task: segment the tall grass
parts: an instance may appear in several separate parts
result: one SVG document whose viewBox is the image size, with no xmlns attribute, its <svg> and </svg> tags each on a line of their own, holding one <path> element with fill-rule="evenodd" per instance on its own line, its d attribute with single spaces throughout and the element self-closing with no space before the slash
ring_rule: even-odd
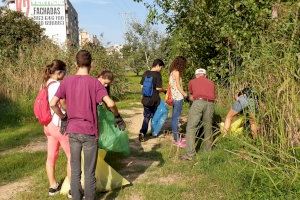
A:
<svg viewBox="0 0 300 200">
<path fill-rule="evenodd" d="M 0 87 L 1 127 L 10 124 L 14 124 L 18 121 L 23 121 L 33 115 L 32 108 L 32 104 L 41 84 L 44 71 L 46 65 L 52 62 L 53 59 L 60 59 L 67 63 L 68 74 L 74 74 L 76 71 L 75 55 L 79 49 L 62 49 L 47 40 L 43 40 L 38 44 L 22 47 L 17 58 L 13 59 L 0 57 L 0 63 L 1 67 L 0 74 Z M 98 75 L 102 69 L 110 69 L 116 76 L 111 93 L 116 98 L 122 98 L 128 88 L 124 74 L 124 68 L 122 65 L 122 59 L 119 54 L 108 55 L 103 47 L 88 46 L 85 48 L 92 53 L 93 59 L 91 75 L 95 76 Z"/>
<path fill-rule="evenodd" d="M 299 69 L 300 63 L 299 54 L 300 50 L 299 45 L 300 41 L 299 22 L 299 5 L 292 8 L 290 6 L 286 11 L 284 5 L 281 9 L 282 13 L 281 17 L 272 24 L 260 37 L 255 39 L 250 50 L 247 54 L 242 55 L 244 62 L 243 70 L 234 77 L 231 77 L 232 83 L 230 90 L 237 91 L 238 87 L 247 84 L 251 86 L 257 93 L 259 97 L 259 109 L 257 115 L 257 121 L 260 127 L 259 132 L 259 139 L 255 142 L 251 142 L 244 140 L 239 141 L 247 147 L 244 152 L 228 150 L 242 158 L 247 160 L 254 165 L 253 176 L 251 182 L 251 186 L 257 176 L 265 177 L 269 180 L 268 184 L 273 185 L 274 192 L 277 194 L 287 193 L 290 191 L 299 189 L 300 184 L 299 175 L 300 156 L 299 152 L 300 138 L 300 88 Z"/>
</svg>

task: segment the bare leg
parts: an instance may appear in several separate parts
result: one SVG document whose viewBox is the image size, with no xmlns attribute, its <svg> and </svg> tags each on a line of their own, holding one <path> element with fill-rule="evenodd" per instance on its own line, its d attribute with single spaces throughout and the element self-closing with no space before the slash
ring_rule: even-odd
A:
<svg viewBox="0 0 300 200">
<path fill-rule="evenodd" d="M 66 155 L 67 159 L 67 175 L 69 179 L 70 181 L 71 179 L 71 173 L 70 158 L 71 157 L 70 154 L 70 148 L 68 135 L 61 135 L 60 138 L 60 144 Z"/>
<path fill-rule="evenodd" d="M 56 161 L 58 157 L 59 147 L 59 142 L 55 138 L 51 136 L 47 136 L 48 138 L 48 150 L 47 155 L 46 170 L 49 182 L 50 187 L 54 187 L 55 186 L 57 182 L 56 183 L 55 172 L 55 167 Z"/>
<path fill-rule="evenodd" d="M 231 108 L 228 113 L 225 120 L 224 129 L 226 130 L 224 130 L 227 135 L 228 131 L 230 131 L 230 128 L 233 117 L 237 115 L 239 113 L 235 111 Z"/>
<path fill-rule="evenodd" d="M 46 167 L 47 174 L 49 182 L 50 187 L 54 187 L 56 184 L 57 183 L 55 177 L 54 173 L 55 169 L 55 167 L 53 166 L 51 166 L 47 164 Z"/>
<path fill-rule="evenodd" d="M 67 168 L 67 175 L 69 180 L 71 180 L 71 170 L 70 161 L 68 161 Z"/>
<path fill-rule="evenodd" d="M 256 122 L 255 116 L 251 113 L 250 114 L 250 119 L 249 119 L 251 131 L 253 139 L 256 139 L 257 138 L 258 130 L 258 126 Z"/>
</svg>

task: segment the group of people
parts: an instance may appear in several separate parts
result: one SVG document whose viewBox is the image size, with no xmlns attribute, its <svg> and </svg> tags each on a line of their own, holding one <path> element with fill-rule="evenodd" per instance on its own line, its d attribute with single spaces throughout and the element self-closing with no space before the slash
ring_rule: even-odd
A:
<svg viewBox="0 0 300 200">
<path fill-rule="evenodd" d="M 107 70 L 102 71 L 97 78 L 89 75 L 91 67 L 92 57 L 88 51 L 84 50 L 80 50 L 76 55 L 77 71 L 75 75 L 71 75 L 65 78 L 66 72 L 66 64 L 60 60 L 55 60 L 45 68 L 43 87 L 47 87 L 49 104 L 51 109 L 52 119 L 50 123 L 44 127 L 44 131 L 47 137 L 47 154 L 46 169 L 49 182 L 49 195 L 52 196 L 58 193 L 60 189 L 60 185 L 55 178 L 55 167 L 59 152 L 60 145 L 65 152 L 67 159 L 67 175 L 71 183 L 71 189 L 68 196 L 75 200 L 81 200 L 84 196 L 86 200 L 95 200 L 96 186 L 95 172 L 98 149 L 98 124 L 97 107 L 102 101 L 112 111 L 115 117 L 116 124 L 120 129 L 124 130 L 126 125 L 119 113 L 115 103 L 109 96 L 106 88 L 113 81 L 114 77 L 112 72 Z M 84 191 L 81 185 L 81 151 L 84 155 Z"/>
<path fill-rule="evenodd" d="M 196 146 L 195 139 L 200 128 L 203 127 L 203 142 L 202 146 L 205 151 L 210 151 L 213 143 L 213 133 L 212 128 L 214 109 L 214 103 L 217 97 L 215 84 L 212 80 L 208 79 L 206 70 L 202 68 L 197 69 L 195 72 L 195 78 L 189 81 L 188 88 L 188 92 L 185 91 L 182 83 L 183 75 L 187 65 L 187 59 L 181 56 L 177 56 L 172 62 L 169 69 L 169 79 L 168 86 L 170 90 L 170 94 L 172 99 L 172 117 L 171 126 L 174 145 L 182 148 L 186 148 L 186 153 L 180 157 L 183 160 L 192 160 L 196 153 L 195 145 Z M 164 62 L 157 58 L 153 63 L 151 69 L 146 71 L 143 75 L 140 83 L 143 91 L 142 103 L 144 108 L 144 118 L 139 135 L 139 141 L 144 142 L 148 129 L 149 122 L 153 117 L 161 100 L 159 93 L 165 93 L 168 91 L 162 87 L 162 77 L 160 72 L 165 66 Z M 257 138 L 257 130 L 258 128 L 255 119 L 256 104 L 252 94 L 251 90 L 248 86 L 240 92 L 235 98 L 236 100 L 227 115 L 225 121 L 224 130 L 221 130 L 225 135 L 230 132 L 230 126 L 234 116 L 248 108 L 250 116 L 250 122 L 253 138 Z M 182 112 L 183 102 L 185 99 L 192 103 L 189 111 L 185 136 L 179 133 L 179 120 Z M 152 87 L 149 89 L 154 91 L 150 94 L 144 92 L 148 87 L 149 83 L 148 79 L 152 81 Z M 157 135 L 153 135 L 154 137 L 158 137 Z"/>
<path fill-rule="evenodd" d="M 66 72 L 66 64 L 60 60 L 55 60 L 50 64 L 46 66 L 44 75 L 42 88 L 46 88 L 48 92 L 48 100 L 51 110 L 52 119 L 50 123 L 44 126 L 44 132 L 48 140 L 46 169 L 49 182 L 49 195 L 52 196 L 59 192 L 60 186 L 55 177 L 55 168 L 60 146 L 64 151 L 67 158 L 67 175 L 70 181 L 71 189 L 68 196 L 75 200 L 81 200 L 84 196 L 86 200 L 95 200 L 96 185 L 95 172 L 98 148 L 98 121 L 97 110 L 97 106 L 103 102 L 111 111 L 115 117 L 115 125 L 123 130 L 127 127 L 119 113 L 115 103 L 110 97 L 107 89 L 115 77 L 112 72 L 108 70 L 101 71 L 97 77 L 93 77 L 89 75 L 91 67 L 92 57 L 88 51 L 84 50 L 80 50 L 76 55 L 77 71 L 75 75 L 70 75 L 65 78 Z M 195 146 L 195 138 L 200 126 L 204 126 L 204 140 L 203 145 L 205 150 L 211 150 L 213 141 L 212 124 L 214 109 L 214 102 L 216 99 L 216 88 L 214 83 L 207 78 L 207 74 L 205 69 L 201 68 L 195 71 L 195 78 L 190 81 L 188 87 L 189 92 L 185 91 L 183 85 L 183 75 L 187 65 L 187 59 L 181 56 L 177 56 L 170 65 L 169 76 L 169 89 L 172 99 L 172 120 L 171 124 L 174 142 L 179 147 L 186 148 L 186 153 L 182 157 L 183 160 L 190 160 L 196 155 Z M 141 80 L 143 94 L 142 103 L 144 107 L 144 117 L 138 138 L 142 142 L 144 141 L 148 130 L 149 121 L 153 118 L 157 108 L 161 101 L 160 94 L 168 91 L 163 88 L 161 71 L 165 66 L 164 62 L 160 59 L 156 59 L 153 63 L 151 69 L 145 72 Z M 236 101 L 226 117 L 225 124 L 225 132 L 229 131 L 232 118 L 238 113 L 250 105 L 252 105 L 249 90 L 244 90 L 236 97 Z M 191 108 L 189 110 L 186 134 L 184 138 L 179 132 L 179 121 L 182 111 L 184 98 L 192 102 Z M 84 190 L 81 185 L 81 155 L 82 151 L 84 156 Z M 251 128 L 256 138 L 257 132 L 257 127 L 255 124 L 254 115 L 251 114 L 252 123 Z"/>
</svg>

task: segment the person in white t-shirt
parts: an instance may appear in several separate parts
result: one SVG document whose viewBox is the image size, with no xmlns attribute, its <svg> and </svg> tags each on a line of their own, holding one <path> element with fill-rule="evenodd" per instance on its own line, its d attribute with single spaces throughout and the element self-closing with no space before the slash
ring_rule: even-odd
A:
<svg viewBox="0 0 300 200">
<path fill-rule="evenodd" d="M 185 57 L 181 56 L 177 56 L 172 62 L 170 66 L 169 87 L 170 85 L 171 90 L 171 94 L 173 102 L 172 119 L 171 124 L 172 132 L 174 140 L 174 144 L 178 146 L 179 147 L 184 148 L 186 145 L 185 138 L 181 138 L 180 134 L 179 133 L 179 120 L 181 116 L 183 104 L 184 99 L 188 96 L 186 92 L 183 90 L 182 77 L 187 65 L 187 60 Z"/>
<path fill-rule="evenodd" d="M 44 132 L 47 137 L 47 154 L 46 169 L 50 187 L 49 188 L 49 196 L 52 196 L 56 194 L 60 191 L 60 186 L 57 182 L 55 176 L 55 167 L 59 152 L 60 146 L 64 151 L 67 158 L 67 175 L 70 180 L 71 175 L 70 160 L 70 149 L 68 136 L 63 132 L 61 128 L 62 124 L 62 121 L 58 115 L 57 116 L 51 108 L 52 120 L 47 126 L 44 126 Z M 45 70 L 43 83 L 43 87 L 48 87 L 48 99 L 49 103 L 54 96 L 60 85 L 60 82 L 64 77 L 66 73 L 66 65 L 63 61 L 59 60 L 53 60 L 51 64 L 47 65 Z M 66 113 L 63 108 L 65 107 L 63 101 L 60 102 L 62 112 Z M 64 120 L 63 123 L 67 123 Z"/>
</svg>

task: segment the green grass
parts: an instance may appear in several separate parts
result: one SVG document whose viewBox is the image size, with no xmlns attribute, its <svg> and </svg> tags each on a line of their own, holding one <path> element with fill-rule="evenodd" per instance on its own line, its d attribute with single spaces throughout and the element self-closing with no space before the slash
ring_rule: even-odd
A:
<svg viewBox="0 0 300 200">
<path fill-rule="evenodd" d="M 46 156 L 45 152 L 37 152 L 31 153 L 27 152 L 19 153 L 14 152 L 9 154 L 1 155 L 0 156 L 1 163 L 0 168 L 0 185 L 4 185 L 4 184 L 18 180 L 24 177 L 30 176 L 36 173 L 36 170 L 43 168 L 44 169 Z"/>
<path fill-rule="evenodd" d="M 141 86 L 140 87 L 140 83 L 142 76 L 140 76 L 142 75 L 138 76 L 136 74 L 128 72 L 126 75 L 127 78 L 130 84 L 130 91 L 135 92 L 140 92 Z"/>
<path fill-rule="evenodd" d="M 14 128 L 9 128 L 1 129 L 0 132 L 0 138 L 1 136 L 0 145 L 0 152 L 17 147 L 25 145 L 44 135 L 41 125 L 37 123 L 30 123 L 28 124 L 23 126 L 19 125 Z"/>
<path fill-rule="evenodd" d="M 132 156 L 139 160 L 148 160 L 148 164 L 135 167 L 134 170 L 125 174 L 132 173 L 137 174 L 137 177 L 143 176 L 139 181 L 128 187 L 106 194 L 98 194 L 98 198 L 105 196 L 113 196 L 119 199 L 130 199 L 134 197 L 141 197 L 144 199 L 212 199 L 297 199 L 299 196 L 299 191 L 296 187 L 292 190 L 287 190 L 286 193 L 280 192 L 276 192 L 272 186 L 262 174 L 254 179 L 254 185 L 250 184 L 255 167 L 248 162 L 225 150 L 243 150 L 245 147 L 235 138 L 223 138 L 216 146 L 212 152 L 198 152 L 196 159 L 190 162 L 181 161 L 175 158 L 175 148 L 171 149 L 170 143 L 166 141 L 154 148 L 149 152 L 144 152 L 139 149 L 132 151 Z M 48 184 L 44 168 L 43 157 L 43 152 L 28 155 L 23 154 L 12 157 L 10 162 L 8 157 L 3 161 L 11 163 L 4 169 L 0 167 L 0 172 L 9 168 L 17 169 L 18 161 L 12 162 L 13 159 L 22 160 L 22 156 L 32 159 L 39 167 L 35 167 L 30 164 L 23 166 L 19 171 L 22 171 L 21 176 L 18 171 L 5 175 L 1 175 L 7 180 L 9 176 L 18 177 L 28 175 L 33 175 L 34 182 L 34 186 L 31 191 L 20 193 L 17 199 L 25 200 L 30 199 L 47 199 L 47 190 Z M 115 154 L 108 154 L 106 159 L 115 169 L 119 171 L 127 167 L 122 160 L 127 159 Z M 57 166 L 57 178 L 62 180 L 67 172 L 65 170 L 66 162 L 65 158 L 61 153 Z M 66 197 L 59 195 L 54 199 L 66 199 Z M 155 162 L 160 162 L 156 165 L 151 165 Z M 34 168 L 34 172 L 27 169 Z M 170 152 L 174 153 L 169 157 Z"/>
<path fill-rule="evenodd" d="M 48 197 L 48 190 L 49 184 L 48 186 L 48 181 L 45 169 L 45 166 L 46 152 L 43 152 L 43 162 L 37 167 L 30 170 L 35 171 L 31 174 L 33 178 L 33 182 L 31 184 L 33 187 L 29 190 L 25 192 L 19 193 L 16 198 L 16 199 L 21 200 L 29 200 L 34 199 L 39 200 L 50 199 L 54 199 L 63 200 L 68 199 L 66 196 L 60 195 L 55 196 L 54 198 Z M 66 159 L 64 153 L 61 152 L 58 159 L 56 166 L 56 175 L 57 181 L 62 182 L 64 179 L 66 175 Z"/>
<path fill-rule="evenodd" d="M 148 200 L 157 199 L 232 199 L 300 199 L 300 185 L 298 177 L 293 184 L 283 182 L 279 174 L 266 173 L 261 166 L 253 164 L 247 160 L 248 154 L 243 154 L 243 152 L 251 152 L 248 145 L 260 146 L 260 143 L 252 141 L 248 136 L 240 136 L 236 137 L 220 138 L 211 152 L 198 152 L 195 160 L 189 162 L 181 161 L 175 156 L 175 150 L 169 141 L 162 141 L 157 145 L 153 147 L 151 151 L 144 151 L 140 144 L 131 139 L 130 141 L 136 148 L 132 149 L 131 156 L 132 161 L 137 163 L 143 161 L 145 164 L 138 164 L 133 167 L 128 166 L 128 158 L 112 153 L 108 153 L 106 160 L 114 169 L 121 172 L 124 177 L 131 176 L 135 180 L 133 185 L 128 187 L 105 194 L 98 194 L 99 199 L 144 199 Z M 16 198 L 18 200 L 47 199 L 48 182 L 45 169 L 46 152 L 11 152 L 7 154 L 1 154 L 0 158 L 1 162 L 0 169 L 0 185 L 20 180 L 21 178 L 29 176 L 33 177 L 32 189 L 28 191 L 20 193 Z M 37 138 L 43 137 L 42 128 L 36 123 L 32 123 L 24 126 L 19 125 L 13 128 L 0 129 L 0 153 L 13 148 L 25 145 Z M 135 103 L 140 101 L 140 78 L 132 74 L 127 74 L 129 80 L 132 84 L 130 91 L 122 101 L 117 102 L 118 109 L 129 109 L 143 106 Z M 58 180 L 63 180 L 66 174 L 66 159 L 63 153 L 61 153 L 56 167 L 57 177 Z M 218 105 L 215 108 L 215 117 L 224 118 L 228 109 Z M 189 107 L 189 103 L 184 103 L 183 111 L 183 115 L 187 115 Z M 66 199 L 65 196 L 58 195 L 54 199 Z M 276 188 L 268 175 L 278 184 Z M 185 153 L 181 149 L 180 154 Z M 240 153 L 236 155 L 231 152 Z"/>
</svg>

